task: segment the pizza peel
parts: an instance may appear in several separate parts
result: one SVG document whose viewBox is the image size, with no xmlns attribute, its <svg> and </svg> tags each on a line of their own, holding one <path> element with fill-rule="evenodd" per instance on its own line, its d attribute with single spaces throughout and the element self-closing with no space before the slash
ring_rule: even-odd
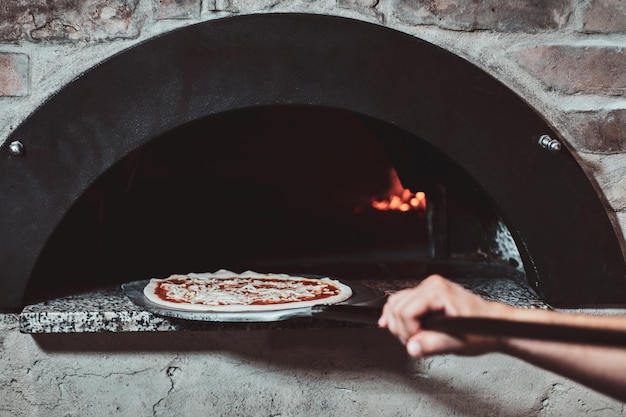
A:
<svg viewBox="0 0 626 417">
<path fill-rule="evenodd" d="M 211 312 L 189 311 L 170 309 L 152 303 L 143 295 L 143 289 L 150 280 L 143 280 L 122 284 L 123 291 L 133 303 L 155 315 L 184 320 L 210 322 L 229 322 L 233 323 L 272 322 L 305 317 L 356 323 L 372 326 L 376 326 L 386 299 L 384 292 L 361 285 L 355 282 L 342 281 L 353 289 L 352 297 L 341 303 L 283 310 L 240 312 Z M 511 337 L 571 343 L 576 343 L 609 346 L 626 347 L 626 332 L 612 329 L 601 329 L 578 326 L 514 321 L 512 320 L 474 317 L 453 317 L 438 315 L 433 315 L 422 319 L 422 325 L 425 329 L 443 332 L 459 337 L 470 334 L 503 337 Z"/>
</svg>

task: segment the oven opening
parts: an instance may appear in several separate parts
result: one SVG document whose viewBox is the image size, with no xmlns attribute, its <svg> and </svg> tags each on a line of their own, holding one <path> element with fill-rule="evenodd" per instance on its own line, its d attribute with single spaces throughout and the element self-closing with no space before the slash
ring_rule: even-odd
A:
<svg viewBox="0 0 626 417">
<path fill-rule="evenodd" d="M 327 275 L 345 279 L 419 279 L 430 273 L 442 273 L 457 277 L 524 277 L 515 247 L 501 242 L 507 232 L 493 204 L 482 189 L 452 160 L 420 139 L 386 123 L 347 111 L 322 107 L 289 105 L 252 108 L 217 114 L 177 127 L 133 151 L 95 181 L 64 217 L 42 251 L 26 293 L 32 303 L 52 294 L 60 286 L 64 292 L 178 273 L 215 271 L 221 269 Z"/>
</svg>

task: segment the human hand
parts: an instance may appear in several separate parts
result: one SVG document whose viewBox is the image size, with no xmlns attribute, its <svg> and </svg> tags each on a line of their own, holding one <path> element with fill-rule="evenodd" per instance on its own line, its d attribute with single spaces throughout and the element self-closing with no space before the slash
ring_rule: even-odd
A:
<svg viewBox="0 0 626 417">
<path fill-rule="evenodd" d="M 462 336 L 453 336 L 436 331 L 427 330 L 422 327 L 421 320 L 428 315 L 439 314 L 454 317 L 505 317 L 511 308 L 502 304 L 488 301 L 472 293 L 460 286 L 438 275 L 432 275 L 420 283 L 417 287 L 400 291 L 391 295 L 385 305 L 378 323 L 380 327 L 386 328 L 400 340 L 407 348 L 409 355 L 416 357 L 446 353 L 454 353 L 464 355 L 477 355 L 491 351 L 499 350 L 501 342 L 498 338 L 494 337 L 466 335 Z"/>
</svg>

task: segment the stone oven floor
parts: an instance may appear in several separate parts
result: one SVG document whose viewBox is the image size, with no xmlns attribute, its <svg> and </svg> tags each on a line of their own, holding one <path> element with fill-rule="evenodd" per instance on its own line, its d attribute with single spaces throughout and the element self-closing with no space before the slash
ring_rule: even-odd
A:
<svg viewBox="0 0 626 417">
<path fill-rule="evenodd" d="M 45 333 L 123 332 L 183 331 L 188 330 L 235 330 L 357 327 L 366 327 L 370 325 L 315 318 L 292 318 L 288 320 L 265 322 L 248 322 L 244 323 L 192 321 L 163 317 L 153 314 L 134 304 L 118 285 L 81 293 L 57 298 L 26 306 L 19 315 L 20 327 L 21 332 L 30 334 Z M 489 299 L 524 308 L 550 308 L 529 287 L 517 280 L 490 278 L 455 279 L 454 280 L 475 293 Z M 415 286 L 419 280 L 360 280 L 359 284 L 381 291 L 388 295 L 399 290 Z"/>
</svg>

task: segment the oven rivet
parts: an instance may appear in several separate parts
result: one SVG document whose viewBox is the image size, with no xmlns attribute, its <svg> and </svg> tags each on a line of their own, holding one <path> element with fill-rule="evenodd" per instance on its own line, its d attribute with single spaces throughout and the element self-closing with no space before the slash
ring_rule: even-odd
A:
<svg viewBox="0 0 626 417">
<path fill-rule="evenodd" d="M 554 153 L 560 151 L 561 149 L 561 144 L 558 140 L 554 139 L 547 135 L 543 135 L 539 137 L 538 144 L 542 147 Z"/>
<path fill-rule="evenodd" d="M 9 153 L 13 156 L 21 156 L 25 155 L 25 149 L 24 144 L 17 140 L 12 142 L 9 145 Z"/>
</svg>

